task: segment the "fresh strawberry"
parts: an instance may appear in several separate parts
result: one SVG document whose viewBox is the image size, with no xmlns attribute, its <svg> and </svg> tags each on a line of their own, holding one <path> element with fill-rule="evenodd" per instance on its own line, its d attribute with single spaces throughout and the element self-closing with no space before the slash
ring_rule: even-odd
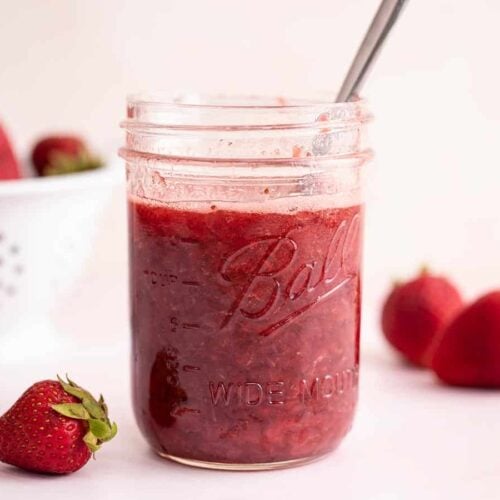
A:
<svg viewBox="0 0 500 500">
<path fill-rule="evenodd" d="M 480 298 L 461 312 L 448 326 L 445 330 L 442 338 L 433 355 L 431 367 L 440 379 L 448 384 L 461 386 L 491 388 L 500 388 L 500 291 L 494 291 Z"/>
<path fill-rule="evenodd" d="M 97 401 L 88 392 L 67 378 L 67 383 L 58 377 L 58 381 L 49 380 L 36 383 L 26 391 L 8 412 L 0 418 L 0 461 L 31 471 L 43 473 L 60 474 L 72 473 L 82 468 L 99 448 L 101 444 L 113 438 L 117 432 L 117 426 L 109 421 L 106 405 L 102 397 Z"/>
<path fill-rule="evenodd" d="M 431 275 L 428 271 L 423 270 L 418 277 L 404 284 L 396 284 L 386 300 L 382 314 L 382 330 L 389 343 L 410 362 L 422 366 L 428 366 L 431 347 L 437 340 L 443 329 L 453 316 L 455 316 L 462 307 L 463 303 L 460 294 L 452 283 L 443 277 Z"/>
<path fill-rule="evenodd" d="M 51 136 L 43 139 L 36 143 L 31 156 L 33 165 L 39 176 L 57 175 L 95 169 L 101 167 L 102 163 L 100 159 L 90 154 L 88 149 L 83 140 L 75 136 Z"/>
<path fill-rule="evenodd" d="M 0 180 L 7 180 L 18 179 L 22 177 L 21 169 L 8 138 L 6 131 L 0 124 Z"/>
</svg>

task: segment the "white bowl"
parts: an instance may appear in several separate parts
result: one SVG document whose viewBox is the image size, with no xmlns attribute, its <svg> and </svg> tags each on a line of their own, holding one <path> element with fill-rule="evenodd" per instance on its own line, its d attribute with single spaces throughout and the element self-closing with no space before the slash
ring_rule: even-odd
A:
<svg viewBox="0 0 500 500">
<path fill-rule="evenodd" d="M 125 177 L 118 163 L 97 170 L 58 176 L 7 181 L 0 181 L 0 359 L 8 357 L 13 352 L 27 352 L 42 353 L 50 349 L 48 331 L 49 310 L 80 274 L 92 248 L 100 216 L 116 185 Z"/>
</svg>

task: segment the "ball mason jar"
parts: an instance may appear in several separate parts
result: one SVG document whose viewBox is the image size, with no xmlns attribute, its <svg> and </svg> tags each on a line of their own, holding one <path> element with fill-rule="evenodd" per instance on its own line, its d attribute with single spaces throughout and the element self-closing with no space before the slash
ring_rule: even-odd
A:
<svg viewBox="0 0 500 500">
<path fill-rule="evenodd" d="M 213 97 L 169 100 L 163 95 L 137 95 L 128 99 L 125 147 L 120 151 L 127 168 L 129 210 L 131 313 L 133 344 L 133 397 L 135 413 L 141 431 L 157 453 L 166 458 L 198 467 L 248 470 L 281 468 L 308 462 L 333 450 L 351 428 L 358 392 L 360 308 L 360 262 L 363 212 L 362 183 L 366 163 L 372 155 L 365 145 L 365 129 L 369 116 L 364 101 L 336 104 L 332 101 Z"/>
</svg>

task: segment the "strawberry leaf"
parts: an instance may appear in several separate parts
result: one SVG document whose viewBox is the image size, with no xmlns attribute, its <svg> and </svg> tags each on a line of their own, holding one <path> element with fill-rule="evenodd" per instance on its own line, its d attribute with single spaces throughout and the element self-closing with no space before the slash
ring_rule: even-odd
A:
<svg viewBox="0 0 500 500">
<path fill-rule="evenodd" d="M 117 435 L 117 423 L 111 423 L 108 417 L 108 412 L 106 404 L 101 394 L 98 401 L 87 391 L 80 387 L 67 376 L 65 381 L 58 376 L 58 380 L 65 391 L 79 399 L 81 403 L 70 403 L 54 405 L 52 409 L 67 417 L 88 421 L 88 431 L 83 440 L 86 444 L 91 452 L 94 453 L 99 449 L 102 443 L 110 440 Z"/>
<path fill-rule="evenodd" d="M 60 404 L 52 405 L 52 409 L 58 413 L 64 416 L 71 418 L 83 420 L 87 420 L 91 417 L 88 412 L 82 404 L 78 403 L 67 403 L 65 404 Z"/>
<path fill-rule="evenodd" d="M 98 419 L 105 419 L 106 415 L 105 411 L 101 408 L 95 399 L 91 396 L 87 394 L 82 400 L 82 403 L 85 408 L 90 414 L 93 418 Z"/>
<path fill-rule="evenodd" d="M 83 440 L 91 452 L 94 453 L 99 450 L 100 446 L 98 443 L 98 440 L 94 434 L 90 431 L 84 436 Z"/>
<path fill-rule="evenodd" d="M 69 381 L 69 379 L 68 378 L 68 382 L 63 382 L 65 381 L 58 376 L 57 377 L 58 379 L 63 388 L 67 393 L 72 395 L 82 400 L 85 396 L 85 391 Z"/>
<path fill-rule="evenodd" d="M 108 437 L 101 440 L 104 442 L 109 441 L 115 437 L 118 431 L 117 424 L 115 423 L 111 424 L 110 433 Z"/>
<path fill-rule="evenodd" d="M 88 423 L 89 423 L 89 429 L 95 437 L 99 440 L 107 440 L 111 434 L 111 429 L 107 423 L 100 420 L 94 419 L 90 419 Z"/>
<path fill-rule="evenodd" d="M 97 169 L 103 166 L 103 162 L 100 158 L 93 156 L 86 150 L 82 150 L 78 155 L 71 155 L 61 152 L 55 151 L 51 154 L 49 163 L 44 172 L 44 175 L 61 175 L 71 173 Z"/>
</svg>

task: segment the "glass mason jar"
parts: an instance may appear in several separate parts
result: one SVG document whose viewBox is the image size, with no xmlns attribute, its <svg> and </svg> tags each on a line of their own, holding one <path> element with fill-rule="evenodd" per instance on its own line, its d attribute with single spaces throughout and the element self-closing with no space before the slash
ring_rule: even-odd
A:
<svg viewBox="0 0 500 500">
<path fill-rule="evenodd" d="M 133 393 L 135 413 L 141 430 L 157 454 L 179 462 L 207 468 L 254 470 L 286 467 L 310 461 L 333 450 L 351 428 L 358 392 L 360 305 L 360 256 L 363 209 L 361 191 L 364 166 L 372 155 L 365 147 L 364 129 L 369 117 L 364 101 L 336 104 L 328 100 L 294 101 L 275 99 L 218 97 L 168 100 L 161 95 L 129 97 L 126 122 L 126 146 L 120 151 L 127 165 L 130 236 L 130 268 L 133 350 Z"/>
</svg>

